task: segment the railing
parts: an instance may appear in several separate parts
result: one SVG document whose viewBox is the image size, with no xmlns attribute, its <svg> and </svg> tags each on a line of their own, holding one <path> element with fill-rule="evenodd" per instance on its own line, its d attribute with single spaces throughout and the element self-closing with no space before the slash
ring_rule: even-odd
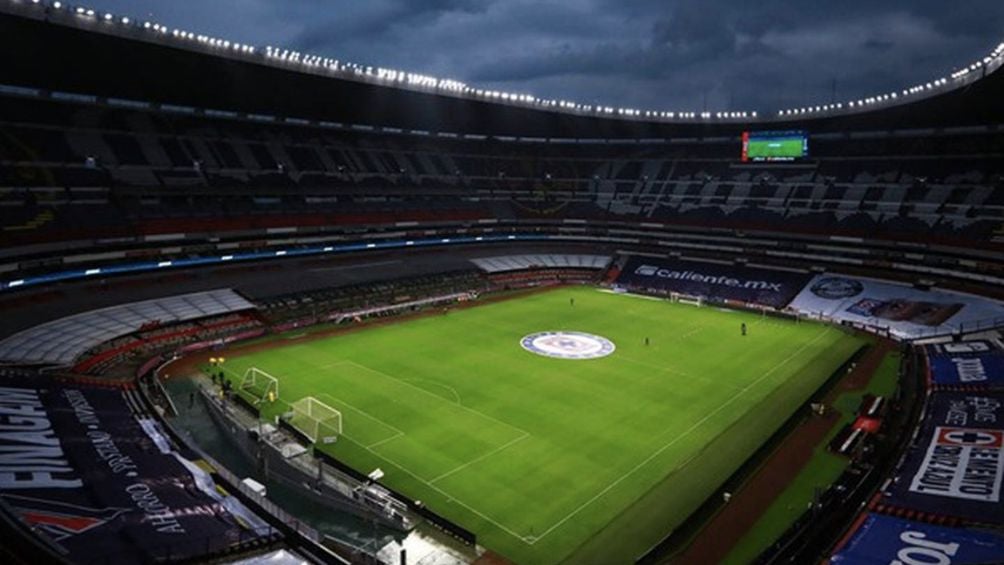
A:
<svg viewBox="0 0 1004 565">
<path fill-rule="evenodd" d="M 262 496 L 242 482 L 240 478 L 207 454 L 201 453 L 202 458 L 213 467 L 215 472 L 226 482 L 234 487 L 246 497 L 252 499 L 264 510 L 277 518 L 294 531 L 312 542 L 320 544 L 324 541 L 324 537 L 315 529 L 308 524 L 300 520 L 277 505 L 267 498 Z"/>
<path fill-rule="evenodd" d="M 955 324 L 944 324 L 930 328 L 911 329 L 910 331 L 897 331 L 890 326 L 879 323 L 870 323 L 845 320 L 818 312 L 803 312 L 801 315 L 809 319 L 846 326 L 901 342 L 914 342 L 939 338 L 951 337 L 1004 328 L 1004 317 L 995 317 L 974 321 Z"/>
<path fill-rule="evenodd" d="M 986 331 L 990 331 L 1004 328 L 1004 317 L 993 317 L 971 322 L 960 323 L 956 326 L 946 325 L 941 326 L 927 330 L 923 330 L 918 334 L 911 336 L 912 341 L 922 340 L 959 335 L 963 335 Z"/>
<path fill-rule="evenodd" d="M 284 533 L 287 542 L 312 555 L 314 561 L 342 565 L 350 565 L 350 562 L 335 554 L 323 544 L 324 538 L 317 530 L 290 514 L 274 503 L 243 484 L 240 478 L 195 445 L 190 438 L 181 435 L 164 419 L 160 418 L 161 423 L 174 442 L 178 443 L 195 452 L 212 467 L 214 472 L 220 479 L 216 482 L 227 488 L 246 504 L 255 513 L 261 515 L 267 514 L 267 520 L 274 525 L 266 528 L 272 533 L 272 541 L 277 541 L 283 538 Z M 139 389 L 146 404 L 153 402 L 142 385 Z M 158 378 L 154 372 L 153 378 Z M 238 548 L 242 550 L 249 548 Z"/>
</svg>

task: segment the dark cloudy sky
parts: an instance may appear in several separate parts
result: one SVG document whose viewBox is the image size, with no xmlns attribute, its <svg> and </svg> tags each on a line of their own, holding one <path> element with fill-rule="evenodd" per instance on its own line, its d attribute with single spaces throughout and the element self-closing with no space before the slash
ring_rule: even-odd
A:
<svg viewBox="0 0 1004 565">
<path fill-rule="evenodd" d="M 716 110 L 770 109 L 830 101 L 835 80 L 838 101 L 890 91 L 942 76 L 992 51 L 1004 38 L 1004 0 L 360 0 L 82 0 L 96 8 L 255 45 L 269 44 L 359 63 L 457 79 L 475 86 L 587 103 L 661 110 Z"/>
</svg>

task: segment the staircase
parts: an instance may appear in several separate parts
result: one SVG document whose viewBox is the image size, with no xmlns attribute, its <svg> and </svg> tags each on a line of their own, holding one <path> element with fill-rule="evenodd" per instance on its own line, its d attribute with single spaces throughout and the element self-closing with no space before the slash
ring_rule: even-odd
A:
<svg viewBox="0 0 1004 565">
<path fill-rule="evenodd" d="M 21 224 L 7 226 L 3 226 L 2 230 L 5 232 L 26 231 L 36 230 L 54 220 L 55 214 L 50 210 L 45 210 L 35 215 L 35 217 Z"/>
</svg>

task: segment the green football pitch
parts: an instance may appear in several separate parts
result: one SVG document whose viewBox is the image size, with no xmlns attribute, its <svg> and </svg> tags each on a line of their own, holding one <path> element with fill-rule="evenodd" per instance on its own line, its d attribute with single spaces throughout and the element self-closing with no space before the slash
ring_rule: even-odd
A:
<svg viewBox="0 0 1004 565">
<path fill-rule="evenodd" d="M 386 485 L 424 503 L 428 508 L 476 533 L 479 543 L 520 564 L 567 563 L 629 563 L 677 527 L 776 431 L 864 342 L 833 327 L 807 322 L 797 323 L 708 307 L 698 307 L 574 286 L 309 341 L 276 340 L 272 349 L 229 357 L 225 366 L 234 379 L 253 365 L 279 378 L 279 401 L 264 410 L 268 417 L 304 396 L 313 396 L 342 412 L 343 433 L 336 443 L 320 447 L 362 473 L 382 468 Z M 606 337 L 617 346 L 610 356 L 587 360 L 552 359 L 523 350 L 520 341 L 527 334 L 551 330 L 578 331 Z M 739 333 L 743 321 L 749 326 L 748 337 Z"/>
</svg>

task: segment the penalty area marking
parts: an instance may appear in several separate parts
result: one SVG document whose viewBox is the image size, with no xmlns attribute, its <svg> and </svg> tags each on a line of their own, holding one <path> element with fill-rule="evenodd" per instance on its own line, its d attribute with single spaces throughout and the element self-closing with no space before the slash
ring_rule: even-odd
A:
<svg viewBox="0 0 1004 565">
<path fill-rule="evenodd" d="M 410 470 L 405 466 L 387 456 L 376 451 L 370 446 L 365 445 L 346 434 L 342 434 L 345 439 L 361 447 L 375 456 L 386 461 L 446 498 L 448 503 L 455 503 L 503 531 L 512 537 L 531 546 L 537 539 L 520 534 L 484 513 L 467 504 Z M 387 377 L 428 394 L 440 400 L 445 401 L 442 397 L 379 371 L 351 361 L 344 361 L 336 364 L 350 364 L 358 367 Z M 472 413 L 519 431 L 522 435 L 519 439 L 530 437 L 530 433 L 515 426 L 506 423 L 462 405 L 456 405 L 461 408 Z M 377 421 L 394 429 L 396 428 L 387 424 L 363 411 L 345 403 L 350 407 Z M 385 443 L 401 436 L 395 436 L 378 441 L 375 445 Z M 234 376 L 240 376 L 227 367 L 222 368 Z M 330 394 L 321 393 L 330 398 L 335 399 Z M 406 435 L 403 431 L 397 430 L 402 435 Z M 533 539 L 533 542 L 527 542 L 528 538 Z M 516 442 L 510 440 L 510 444 Z"/>
<path fill-rule="evenodd" d="M 445 402 L 449 405 L 455 406 L 460 409 L 496 423 L 514 430 L 521 434 L 530 434 L 528 431 L 473 409 L 462 404 L 456 404 L 448 401 L 441 396 L 416 385 L 412 384 L 401 378 L 390 375 L 384 372 L 350 360 L 345 360 L 331 365 L 331 366 L 347 364 L 358 368 L 384 377 L 421 392 L 436 399 L 441 402 Z"/>
<path fill-rule="evenodd" d="M 316 396 L 323 396 L 337 404 L 341 404 L 371 420 L 391 430 L 396 433 L 388 437 L 369 445 L 368 447 L 374 447 L 406 435 L 406 433 L 398 428 L 374 416 L 366 411 L 328 393 L 321 392 Z M 348 434 L 343 433 L 342 435 L 348 437 Z"/>
<path fill-rule="evenodd" d="M 434 483 L 450 476 L 466 468 L 471 465 L 488 458 L 527 438 L 531 437 L 530 433 L 526 433 L 490 451 L 467 462 L 462 464 L 455 468 L 434 478 L 429 481 L 430 484 Z"/>
<path fill-rule="evenodd" d="M 369 445 L 364 447 L 371 450 L 374 448 L 406 435 L 402 432 L 400 432 L 387 438 L 380 440 Z"/>
<path fill-rule="evenodd" d="M 462 400 L 458 392 L 452 387 L 433 380 L 420 378 L 400 378 L 401 381 L 420 383 L 421 382 L 425 382 L 443 389 L 450 391 L 454 398 L 454 403 L 462 406 Z"/>
</svg>

